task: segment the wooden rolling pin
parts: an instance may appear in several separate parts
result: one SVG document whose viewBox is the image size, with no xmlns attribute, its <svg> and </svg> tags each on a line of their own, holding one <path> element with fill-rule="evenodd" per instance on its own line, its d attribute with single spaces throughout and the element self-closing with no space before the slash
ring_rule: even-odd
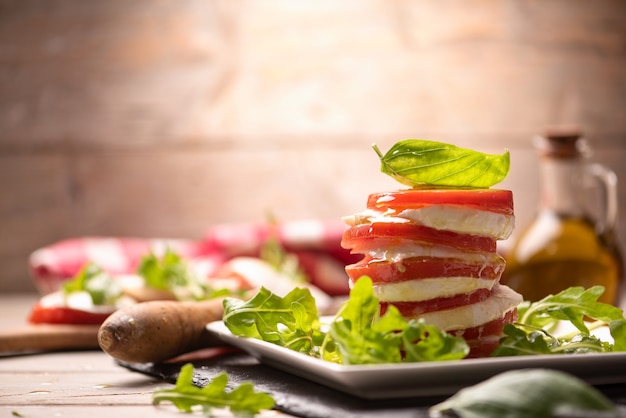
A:
<svg viewBox="0 0 626 418">
<path fill-rule="evenodd" d="M 118 360 L 130 363 L 141 363 L 160 362 L 194 350 L 223 344 L 208 333 L 205 328 L 207 323 L 222 319 L 223 311 L 222 298 L 198 302 L 160 301 L 144 302 L 121 309 L 109 316 L 101 326 L 97 336 L 98 342 L 103 351 Z"/>
</svg>

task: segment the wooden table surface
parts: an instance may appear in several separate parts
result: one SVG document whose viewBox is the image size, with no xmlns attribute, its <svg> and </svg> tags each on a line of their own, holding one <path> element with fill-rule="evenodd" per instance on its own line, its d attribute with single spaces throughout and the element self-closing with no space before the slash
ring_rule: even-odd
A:
<svg viewBox="0 0 626 418">
<path fill-rule="evenodd" d="M 112 358 L 100 351 L 64 352 L 0 357 L 0 417 L 51 418 L 55 417 L 70 418 L 153 417 L 182 417 L 181 413 L 169 403 L 164 403 L 157 407 L 152 405 L 151 400 L 152 393 L 155 388 L 173 386 L 167 383 L 129 371 L 116 365 Z M 26 324 L 25 318 L 32 304 L 36 299 L 36 295 L 1 295 L 0 300 L 0 329 L 9 329 Z M 274 411 L 265 411 L 260 417 L 284 417 L 287 415 Z M 215 417 L 232 417 L 228 411 L 216 410 Z"/>
<path fill-rule="evenodd" d="M 157 407 L 152 405 L 152 394 L 155 388 L 172 386 L 172 384 L 130 371 L 117 365 L 111 357 L 98 350 L 5 356 L 0 356 L 0 417 L 48 418 L 55 417 L 69 418 L 154 417 L 186 417 L 168 402 Z M 0 331 L 26 325 L 26 318 L 31 306 L 36 300 L 36 295 L 0 295 Z M 277 411 L 265 411 L 258 417 L 267 418 L 284 418 L 290 416 Z M 215 410 L 213 416 L 219 418 L 233 417 L 227 410 Z M 619 392 L 621 416 L 626 416 L 623 393 Z M 190 416 L 203 416 L 198 413 Z"/>
</svg>

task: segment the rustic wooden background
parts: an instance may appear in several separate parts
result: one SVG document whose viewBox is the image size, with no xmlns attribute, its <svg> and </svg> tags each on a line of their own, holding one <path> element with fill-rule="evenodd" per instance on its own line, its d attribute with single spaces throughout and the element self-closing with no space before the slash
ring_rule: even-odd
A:
<svg viewBox="0 0 626 418">
<path fill-rule="evenodd" d="M 411 137 L 434 139 L 491 152 L 512 151 L 512 173 L 502 186 L 513 189 L 519 228 L 531 220 L 538 197 L 537 162 L 530 139 L 550 124 L 576 124 L 582 127 L 595 150 L 594 159 L 612 167 L 620 176 L 621 227 L 626 215 L 626 3 L 621 0 L 499 0 L 348 1 L 156 0 L 151 2 L 58 0 L 0 0 L 0 292 L 33 291 L 26 264 L 31 251 L 64 238 L 89 235 L 200 238 L 210 224 L 265 220 L 269 211 L 279 219 L 334 219 L 362 209 L 368 193 L 398 186 L 378 171 L 378 161 L 369 144 L 376 142 L 384 150 L 400 139 Z"/>
</svg>

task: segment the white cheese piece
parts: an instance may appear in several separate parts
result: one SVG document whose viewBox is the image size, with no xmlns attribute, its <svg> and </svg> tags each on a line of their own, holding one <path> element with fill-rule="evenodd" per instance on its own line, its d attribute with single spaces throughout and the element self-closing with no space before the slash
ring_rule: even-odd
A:
<svg viewBox="0 0 626 418">
<path fill-rule="evenodd" d="M 462 260 L 464 263 L 473 264 L 503 263 L 503 258 L 496 253 L 490 253 L 470 251 L 466 251 L 446 245 L 434 244 L 409 240 L 396 240 L 393 245 L 380 245 L 386 241 L 377 239 L 367 243 L 360 244 L 359 250 L 354 250 L 353 253 L 358 253 L 366 255 L 377 261 L 381 261 L 400 262 L 405 259 L 421 257 L 429 257 Z"/>
<path fill-rule="evenodd" d="M 446 310 L 421 314 L 415 317 L 423 319 L 426 323 L 434 325 L 442 330 L 447 331 L 459 330 L 474 327 L 502 318 L 505 313 L 520 304 L 523 300 L 522 296 L 505 285 L 496 285 L 490 297 L 483 301 L 476 303 Z"/>
<path fill-rule="evenodd" d="M 511 234 L 514 228 L 515 219 L 514 215 L 510 215 L 453 205 L 431 205 L 416 209 L 408 209 L 398 213 L 389 210 L 380 211 L 369 209 L 357 214 L 343 218 L 344 222 L 351 226 L 365 223 L 384 222 L 406 223 L 411 222 L 439 230 L 444 230 L 467 234 L 485 236 L 500 240 L 508 238 Z"/>
<path fill-rule="evenodd" d="M 448 277 L 444 278 L 426 278 L 394 283 L 374 284 L 373 289 L 376 297 L 383 302 L 419 302 L 444 297 L 449 297 L 461 294 L 467 294 L 479 289 L 491 289 L 497 282 L 497 280 L 482 279 L 469 277 Z"/>
</svg>

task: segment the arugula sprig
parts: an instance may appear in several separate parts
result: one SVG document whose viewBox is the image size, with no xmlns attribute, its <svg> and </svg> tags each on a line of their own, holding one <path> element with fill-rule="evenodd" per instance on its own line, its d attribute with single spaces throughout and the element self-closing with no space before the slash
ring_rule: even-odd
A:
<svg viewBox="0 0 626 418">
<path fill-rule="evenodd" d="M 380 315 L 379 302 L 374 293 L 371 279 L 365 275 L 355 283 L 349 297 L 329 324 L 323 324 L 319 318 L 314 299 L 307 288 L 297 288 L 282 298 L 263 288 L 248 302 L 230 298 L 225 299 L 223 321 L 234 335 L 259 339 L 340 364 L 369 364 L 461 359 L 468 354 L 469 349 L 465 341 L 417 320 L 406 320 L 395 307 L 390 307 L 384 315 Z"/>
<path fill-rule="evenodd" d="M 115 305 L 116 301 L 122 296 L 122 288 L 112 277 L 96 264 L 92 262 L 87 262 L 72 279 L 63 283 L 61 290 L 62 290 L 64 297 L 68 297 L 71 293 L 80 292 L 87 292 L 91 298 L 93 304 L 98 306 L 107 305 Z"/>
<path fill-rule="evenodd" d="M 387 363 L 454 360 L 463 358 L 469 353 L 469 348 L 464 340 L 441 331 L 435 327 L 416 320 L 406 320 L 394 306 L 390 306 L 384 315 L 380 316 L 379 301 L 374 295 L 371 278 L 364 276 L 357 281 L 351 291 L 349 301 L 343 305 L 330 325 L 329 335 L 340 352 L 343 364 L 358 364 Z"/>
<path fill-rule="evenodd" d="M 199 279 L 192 271 L 188 262 L 177 253 L 168 248 L 162 256 L 158 256 L 153 252 L 143 256 L 137 270 L 138 275 L 143 277 L 147 286 L 156 289 L 170 292 L 179 300 L 191 299 L 196 300 L 203 300 L 228 295 L 232 292 L 226 289 L 214 289 L 204 282 Z"/>
<path fill-rule="evenodd" d="M 265 288 L 261 289 L 249 302 L 233 298 L 225 298 L 224 303 L 225 312 L 222 320 L 233 334 L 240 336 L 265 340 L 303 353 L 314 354 L 316 345 L 315 340 L 319 340 L 320 326 L 315 300 L 307 288 L 296 288 L 283 298 L 271 292 Z"/>
<path fill-rule="evenodd" d="M 229 376 L 225 373 L 221 373 L 214 378 L 205 387 L 199 387 L 193 384 L 193 376 L 194 368 L 192 364 L 185 364 L 181 369 L 174 388 L 161 388 L 154 390 L 152 398 L 153 404 L 157 405 L 164 401 L 168 401 L 175 405 L 179 410 L 186 412 L 193 412 L 195 407 L 199 407 L 206 416 L 211 416 L 212 408 L 228 408 L 235 416 L 250 417 L 256 415 L 262 410 L 272 409 L 276 403 L 270 394 L 255 391 L 252 383 L 243 383 L 231 390 L 227 390 Z"/>
<path fill-rule="evenodd" d="M 570 287 L 555 295 L 550 295 L 537 302 L 524 302 L 518 306 L 519 320 L 514 324 L 507 324 L 504 328 L 505 336 L 491 356 L 507 356 L 520 355 L 626 351 L 626 321 L 620 308 L 597 301 L 604 292 L 604 286 L 595 286 L 587 289 L 580 287 Z M 605 342 L 591 334 L 594 329 L 608 326 L 614 343 Z M 559 335 L 554 335 L 555 330 L 561 321 L 570 322 L 577 331 Z"/>
<path fill-rule="evenodd" d="M 260 248 L 259 254 L 259 258 L 273 267 L 276 271 L 285 275 L 298 283 L 306 283 L 310 281 L 308 276 L 302 267 L 296 254 L 288 252 L 282 244 L 278 234 L 276 221 L 271 218 L 270 223 L 270 234 L 266 240 Z"/>
</svg>

